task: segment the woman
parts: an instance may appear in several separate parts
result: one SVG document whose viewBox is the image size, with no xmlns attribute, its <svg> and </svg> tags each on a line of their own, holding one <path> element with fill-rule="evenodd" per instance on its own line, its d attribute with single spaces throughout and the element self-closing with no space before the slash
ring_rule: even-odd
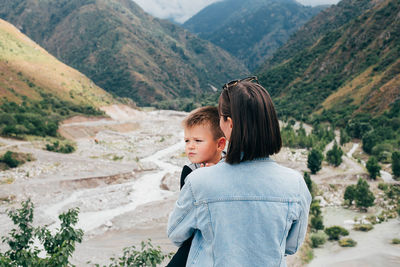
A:
<svg viewBox="0 0 400 267">
<path fill-rule="evenodd" d="M 225 161 L 214 166 L 199 169 L 189 175 L 177 201 L 168 223 L 168 236 L 178 246 L 194 234 L 187 265 L 204 267 L 213 266 L 286 266 L 285 255 L 295 253 L 303 241 L 306 233 L 309 209 L 311 198 L 302 176 L 297 172 L 276 163 L 268 157 L 280 151 L 281 139 L 278 120 L 270 96 L 261 85 L 251 82 L 255 77 L 244 79 L 225 84 L 219 100 L 220 126 L 229 142 Z"/>
</svg>

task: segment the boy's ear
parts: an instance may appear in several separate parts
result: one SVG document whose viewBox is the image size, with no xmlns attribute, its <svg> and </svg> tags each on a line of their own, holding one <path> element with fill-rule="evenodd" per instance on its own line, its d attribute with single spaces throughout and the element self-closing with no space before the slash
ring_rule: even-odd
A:
<svg viewBox="0 0 400 267">
<path fill-rule="evenodd" d="M 224 137 L 220 137 L 222 138 L 219 138 L 217 143 L 218 147 L 217 147 L 220 152 L 221 150 L 221 152 L 225 149 L 226 143 L 226 138 Z"/>
</svg>

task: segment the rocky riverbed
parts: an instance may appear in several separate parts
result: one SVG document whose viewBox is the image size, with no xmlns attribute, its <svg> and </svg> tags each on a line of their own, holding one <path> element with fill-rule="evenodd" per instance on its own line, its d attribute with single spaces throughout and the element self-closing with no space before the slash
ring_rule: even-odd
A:
<svg viewBox="0 0 400 267">
<path fill-rule="evenodd" d="M 58 227 L 57 215 L 71 207 L 80 207 L 79 225 L 85 232 L 84 241 L 78 245 L 72 261 L 78 266 L 88 266 L 87 262 L 106 264 L 110 257 L 120 254 L 125 246 L 139 245 L 142 240 L 152 239 L 152 243 L 160 246 L 166 252 L 173 252 L 177 250 L 166 237 L 166 225 L 168 217 L 178 196 L 179 175 L 182 165 L 186 163 L 181 122 L 186 113 L 171 111 L 141 111 L 124 106 L 118 105 L 103 108 L 109 117 L 103 118 L 93 118 L 75 117 L 64 122 L 60 128 L 60 134 L 75 141 L 77 145 L 77 151 L 71 154 L 61 154 L 43 150 L 46 141 L 22 141 L 0 138 L 0 151 L 12 150 L 32 154 L 36 160 L 25 164 L 15 169 L 0 172 L 0 225 L 1 233 L 7 233 L 12 227 L 12 223 L 6 215 L 5 210 L 18 206 L 21 201 L 30 197 L 35 205 L 35 224 L 40 225 L 46 224 L 53 229 Z M 349 144 L 346 149 L 347 155 L 343 156 L 343 162 L 337 169 L 325 164 L 320 172 L 311 178 L 320 186 L 320 197 L 324 206 L 325 218 L 332 218 L 328 214 L 334 214 L 331 208 L 342 209 L 343 192 L 346 185 L 356 183 L 358 178 L 367 176 L 365 168 L 353 158 L 353 154 L 361 150 L 357 144 Z M 350 253 L 345 249 L 337 250 L 328 245 L 315 253 L 316 257 L 310 266 L 328 266 L 337 254 L 347 260 L 350 254 L 354 257 L 349 262 L 363 263 L 362 257 L 369 252 L 360 244 L 356 253 Z M 307 150 L 283 148 L 274 158 L 277 162 L 302 172 L 307 170 Z M 392 254 L 400 251 L 398 246 L 382 245 L 385 236 L 373 233 L 362 233 L 364 238 L 370 236 L 374 240 L 378 239 L 382 242 L 375 242 L 379 248 L 377 257 L 383 263 L 393 259 Z M 377 226 L 378 232 L 393 232 L 394 236 L 400 234 L 392 230 L 399 226 L 399 221 L 394 220 Z M 288 266 L 301 266 L 299 255 L 288 258 Z M 371 182 L 371 187 L 378 195 L 377 182 Z M 387 182 L 396 183 L 389 175 L 385 178 Z M 358 243 L 369 243 L 368 238 L 361 239 Z M 349 219 L 334 215 L 341 222 Z"/>
</svg>

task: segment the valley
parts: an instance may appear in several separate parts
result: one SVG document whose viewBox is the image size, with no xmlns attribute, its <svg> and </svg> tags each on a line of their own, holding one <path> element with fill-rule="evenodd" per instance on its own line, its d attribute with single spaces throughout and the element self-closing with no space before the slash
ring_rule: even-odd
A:
<svg viewBox="0 0 400 267">
<path fill-rule="evenodd" d="M 0 151 L 12 150 L 32 154 L 36 160 L 0 173 L 0 214 L 1 232 L 6 233 L 11 229 L 12 223 L 5 213 L 7 209 L 18 206 L 21 201 L 30 197 L 35 205 L 35 224 L 40 225 L 48 224 L 50 229 L 59 228 L 57 215 L 75 206 L 80 208 L 78 227 L 85 231 L 83 243 L 77 245 L 72 262 L 78 266 L 88 266 L 86 262 L 108 264 L 109 258 L 120 254 L 124 247 L 138 245 L 149 238 L 165 252 L 175 252 L 176 248 L 169 241 L 166 236 L 166 223 L 178 194 L 180 169 L 187 161 L 185 156 L 182 130 L 180 124 L 186 113 L 182 112 L 161 110 L 136 110 L 123 105 L 113 105 L 101 109 L 110 117 L 96 118 L 75 117 L 65 121 L 60 126 L 60 133 L 76 141 L 78 149 L 72 154 L 61 154 L 43 150 L 43 140 L 22 141 L 0 138 Z M 352 157 L 361 151 L 359 143 L 348 143 L 344 148 L 347 153 L 343 158 L 343 162 L 337 169 L 324 163 L 321 171 L 311 177 L 318 186 L 325 226 L 338 225 L 351 229 L 354 216 L 361 217 L 367 215 L 351 209 L 343 209 L 342 204 L 345 185 L 356 184 L 358 177 L 368 177 L 365 167 Z M 389 239 L 400 235 L 399 219 L 392 219 L 377 226 L 368 233 L 351 231 L 350 236 L 360 243 L 354 248 L 341 248 L 337 244 L 329 241 L 321 248 L 314 249 L 315 257 L 309 266 L 334 266 L 337 262 L 349 267 L 356 263 L 365 263 L 364 257 L 373 251 L 377 262 L 384 262 L 386 267 L 400 262 L 400 247 L 391 244 Z M 277 162 L 302 172 L 307 170 L 307 150 L 283 148 L 281 152 L 273 157 Z M 288 266 L 303 266 L 300 262 L 300 254 L 288 257 Z M 381 191 L 377 188 L 379 181 L 369 181 L 372 190 L 380 202 Z M 369 214 L 376 214 L 381 208 L 377 205 L 369 210 Z M 398 183 L 389 177 L 387 183 Z M 380 266 L 372 261 L 370 266 Z"/>
</svg>

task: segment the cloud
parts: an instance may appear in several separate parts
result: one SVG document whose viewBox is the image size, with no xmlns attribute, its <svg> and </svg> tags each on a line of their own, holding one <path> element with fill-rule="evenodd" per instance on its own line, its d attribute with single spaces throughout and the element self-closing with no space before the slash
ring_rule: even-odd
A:
<svg viewBox="0 0 400 267">
<path fill-rule="evenodd" d="M 198 12 L 205 7 L 213 3 L 218 2 L 223 0 L 133 0 L 147 12 L 152 15 L 159 18 L 166 19 L 172 19 L 177 22 L 182 23 L 187 20 Z M 323 4 L 336 4 L 340 0 L 296 0 L 300 3 L 304 5 L 309 5 L 313 6 Z"/>
<path fill-rule="evenodd" d="M 215 2 L 222 1 L 220 0 L 133 0 L 147 12 L 154 16 L 165 19 L 171 18 L 177 22 L 182 23 L 184 22 L 205 7 Z"/>
<path fill-rule="evenodd" d="M 338 0 L 298 0 L 296 1 L 304 5 L 308 5 L 312 6 L 328 4 L 336 4 L 340 1 Z"/>
</svg>

